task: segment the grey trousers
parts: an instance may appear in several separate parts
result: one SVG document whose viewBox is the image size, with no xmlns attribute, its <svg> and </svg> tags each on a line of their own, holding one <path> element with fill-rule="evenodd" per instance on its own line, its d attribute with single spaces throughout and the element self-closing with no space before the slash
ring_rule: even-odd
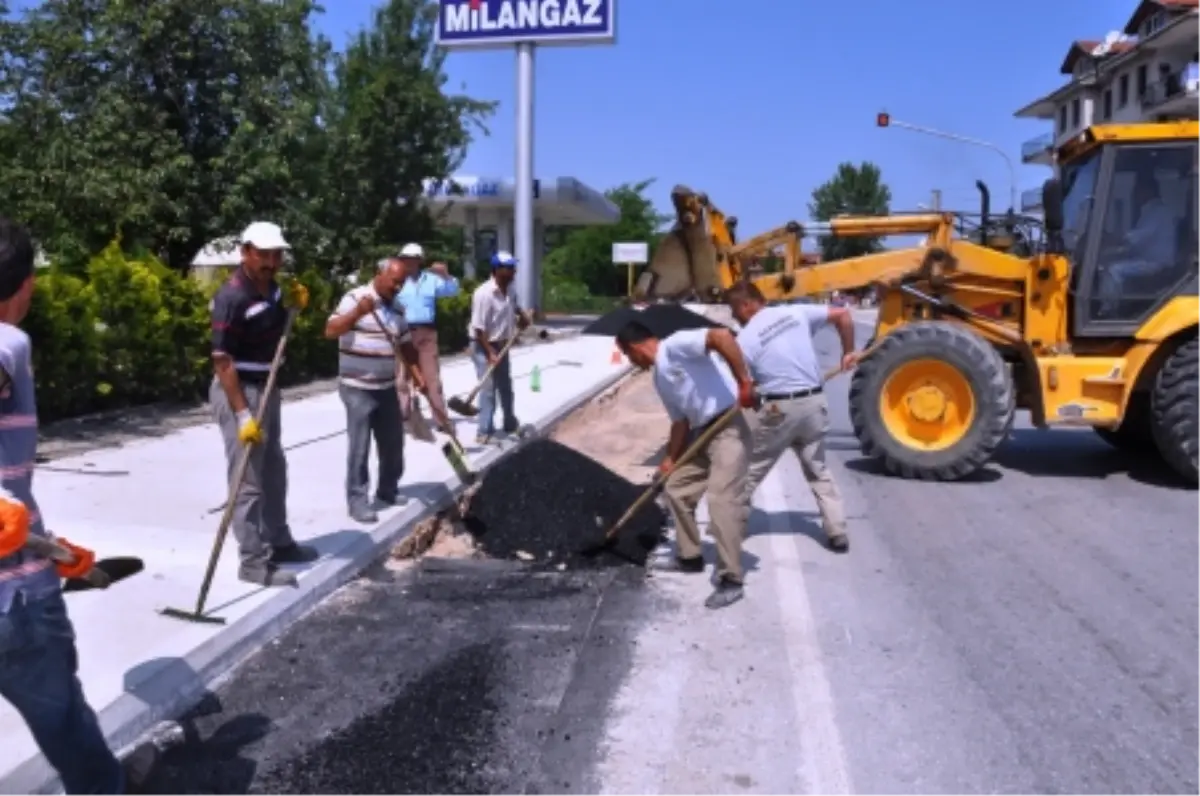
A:
<svg viewBox="0 0 1200 796">
<path fill-rule="evenodd" d="M 281 394 L 276 388 L 268 398 L 262 427 L 264 442 L 251 447 L 248 467 L 236 501 L 231 526 L 239 545 L 240 556 L 243 566 L 252 568 L 266 566 L 273 549 L 295 544 L 287 522 L 286 503 L 288 483 L 287 478 L 287 463 L 281 440 Z M 223 439 L 227 464 L 227 478 L 231 481 L 245 446 L 238 440 L 238 422 L 221 385 L 215 378 L 210 386 L 209 398 L 212 411 Z M 255 414 L 262 399 L 265 385 L 243 382 L 242 389 L 250 411 Z"/>
<path fill-rule="evenodd" d="M 341 384 L 338 392 L 346 409 L 348 445 L 346 492 L 349 509 L 367 508 L 369 504 L 369 455 L 373 436 L 379 460 L 378 482 L 375 496 L 389 502 L 395 500 L 404 468 L 404 433 L 397 389 L 393 386 L 377 389 L 364 389 Z"/>
<path fill-rule="evenodd" d="M 847 526 L 842 496 L 826 465 L 825 437 L 829 429 L 828 406 L 823 393 L 780 402 L 765 402 L 759 410 L 745 412 L 751 428 L 752 446 L 747 483 L 747 501 L 751 500 L 754 492 L 784 452 L 790 448 L 795 452 L 815 498 L 828 536 L 845 535 Z"/>
</svg>

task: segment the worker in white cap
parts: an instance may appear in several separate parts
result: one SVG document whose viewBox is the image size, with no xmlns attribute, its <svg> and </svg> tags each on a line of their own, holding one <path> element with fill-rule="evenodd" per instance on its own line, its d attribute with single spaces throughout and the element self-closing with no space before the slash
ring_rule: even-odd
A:
<svg viewBox="0 0 1200 796">
<path fill-rule="evenodd" d="M 394 309 L 402 312 L 411 334 L 411 339 L 419 358 L 419 368 L 426 386 L 426 394 L 436 422 L 440 423 L 449 418 L 440 379 L 439 343 L 436 325 L 436 303 L 438 299 L 456 296 L 460 291 L 459 281 L 450 274 L 445 263 L 437 262 L 424 269 L 425 253 L 420 243 L 408 243 L 400 250 L 398 257 L 405 270 L 405 280 L 394 300 Z M 403 373 L 407 387 L 412 388 L 408 369 Z"/>
<path fill-rule="evenodd" d="M 269 395 L 264 394 L 269 370 L 290 309 L 304 310 L 308 302 L 308 291 L 294 279 L 285 291 L 275 279 L 289 246 L 277 224 L 255 221 L 241 235 L 242 264 L 217 292 L 212 304 L 212 352 L 215 376 L 210 388 L 210 403 L 223 438 L 230 480 L 245 447 L 250 446 L 249 464 L 235 504 L 231 526 L 240 547 L 239 579 L 262 586 L 297 585 L 295 575 L 279 568 L 283 564 L 305 563 L 318 557 L 314 549 L 295 543 L 286 518 L 287 464 L 281 441 L 281 402 L 278 387 Z M 267 402 L 261 428 L 254 418 L 259 406 Z"/>
<path fill-rule="evenodd" d="M 501 352 L 508 342 L 531 323 L 529 316 L 520 308 L 513 284 L 518 260 L 508 251 L 498 251 L 491 258 L 492 278 L 478 286 L 473 294 L 468 333 L 472 341 L 471 355 L 478 376 L 482 378 L 489 368 L 494 368 L 479 393 L 479 412 L 477 416 L 477 444 L 488 444 L 494 433 L 494 417 L 497 399 L 501 407 L 503 423 L 502 429 L 505 434 L 516 434 L 520 426 L 514 410 L 514 398 L 509 355 Z"/>
</svg>

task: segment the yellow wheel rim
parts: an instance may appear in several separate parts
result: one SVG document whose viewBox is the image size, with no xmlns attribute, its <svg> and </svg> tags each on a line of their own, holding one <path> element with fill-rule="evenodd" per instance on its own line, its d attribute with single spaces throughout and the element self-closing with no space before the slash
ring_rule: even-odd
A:
<svg viewBox="0 0 1200 796">
<path fill-rule="evenodd" d="M 921 359 L 902 363 L 886 379 L 880 395 L 880 412 L 884 425 L 892 437 L 910 449 L 930 452 L 944 450 L 956 444 L 967 435 L 975 416 L 975 400 L 970 384 L 959 369 L 941 360 Z"/>
</svg>

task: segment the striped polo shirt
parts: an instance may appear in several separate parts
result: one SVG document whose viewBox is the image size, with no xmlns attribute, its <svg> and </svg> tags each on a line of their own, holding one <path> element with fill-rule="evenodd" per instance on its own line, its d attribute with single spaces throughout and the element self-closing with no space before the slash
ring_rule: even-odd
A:
<svg viewBox="0 0 1200 796">
<path fill-rule="evenodd" d="M 342 384 L 361 389 L 381 389 L 394 387 L 396 376 L 396 353 L 388 336 L 380 326 L 375 316 L 384 323 L 392 338 L 399 342 L 411 342 L 411 334 L 402 309 L 397 310 L 392 302 L 379 302 L 376 312 L 361 317 L 351 331 L 339 337 L 339 377 Z M 334 318 L 352 312 L 363 297 L 376 294 L 370 283 L 353 288 L 345 294 L 334 311 Z"/>
<path fill-rule="evenodd" d="M 24 503 L 30 512 L 30 533 L 47 536 L 32 490 L 32 482 L 38 438 L 35 390 L 31 357 L 31 342 L 29 336 L 17 327 L 0 322 L 0 366 L 7 375 L 6 383 L 0 391 L 0 497 Z M 58 575 L 49 559 L 23 551 L 0 559 L 0 613 L 6 613 L 19 593 L 30 599 L 37 599 L 58 590 L 61 584 Z"/>
</svg>

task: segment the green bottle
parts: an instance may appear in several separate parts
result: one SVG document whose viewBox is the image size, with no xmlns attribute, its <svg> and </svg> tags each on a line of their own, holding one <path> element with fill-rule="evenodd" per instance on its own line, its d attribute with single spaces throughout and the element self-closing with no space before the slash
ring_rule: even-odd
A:
<svg viewBox="0 0 1200 796">
<path fill-rule="evenodd" d="M 530 388 L 532 392 L 540 392 L 541 385 L 540 370 L 539 365 L 535 364 L 532 369 L 531 374 Z"/>
</svg>

